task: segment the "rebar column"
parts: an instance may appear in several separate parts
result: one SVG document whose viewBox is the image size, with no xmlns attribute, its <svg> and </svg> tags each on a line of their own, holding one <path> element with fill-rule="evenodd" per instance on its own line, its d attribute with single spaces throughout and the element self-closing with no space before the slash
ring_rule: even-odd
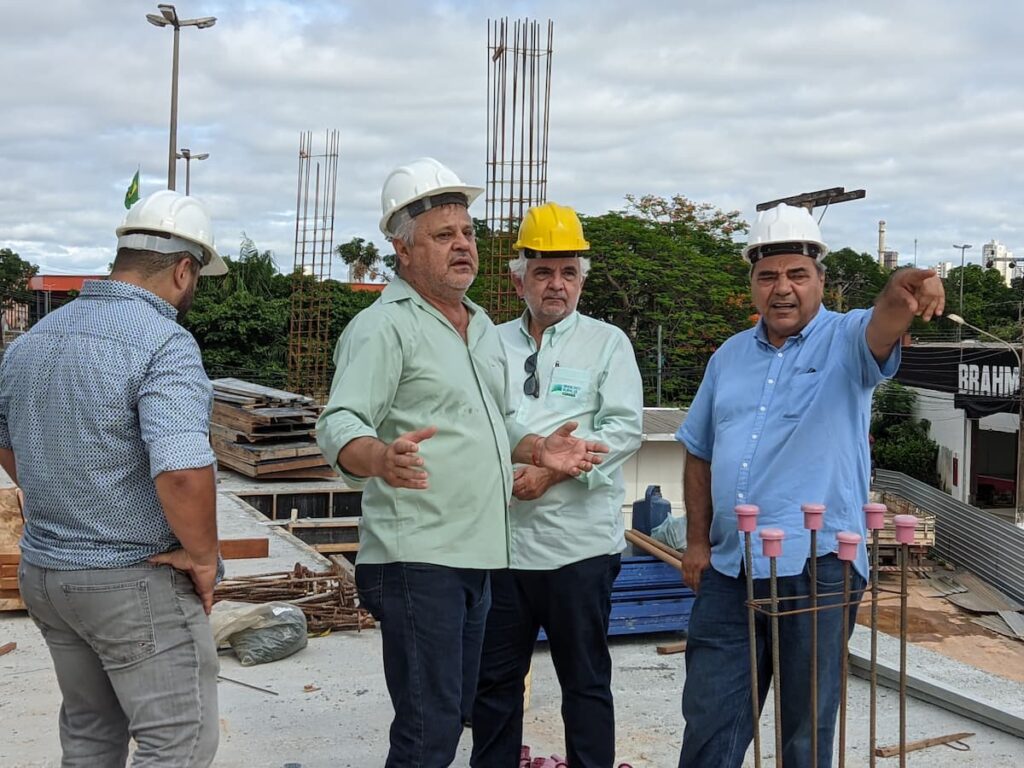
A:
<svg viewBox="0 0 1024 768">
<path fill-rule="evenodd" d="M 740 505 L 734 508 L 739 531 L 744 534 L 745 562 L 745 569 L 747 593 L 749 648 L 751 683 L 751 704 L 752 730 L 754 750 L 754 765 L 761 766 L 761 750 L 759 720 L 759 698 L 758 667 L 752 553 L 752 532 L 756 530 L 756 525 L 759 509 L 756 505 Z"/>
<path fill-rule="evenodd" d="M 870 693 L 869 716 L 869 767 L 875 768 L 876 764 L 875 750 L 877 742 L 877 663 L 879 576 L 878 570 L 879 554 L 879 532 L 885 525 L 886 504 L 870 503 L 863 506 L 866 519 L 866 528 L 871 531 L 872 541 L 870 574 L 872 595 L 870 621 L 871 640 L 870 647 Z"/>
<path fill-rule="evenodd" d="M 776 768 L 782 768 L 782 741 L 780 667 L 779 626 L 779 607 L 776 559 L 782 554 L 782 541 L 785 533 L 780 529 L 767 528 L 760 531 L 764 556 L 770 559 L 770 599 L 772 636 L 771 645 L 773 676 L 775 735 L 775 760 Z"/>
</svg>

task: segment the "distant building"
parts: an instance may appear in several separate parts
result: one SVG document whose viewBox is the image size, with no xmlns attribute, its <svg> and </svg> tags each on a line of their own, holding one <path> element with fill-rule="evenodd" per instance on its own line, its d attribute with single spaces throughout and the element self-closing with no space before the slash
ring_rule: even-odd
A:
<svg viewBox="0 0 1024 768">
<path fill-rule="evenodd" d="M 1024 269 L 1016 264 L 1013 258 L 1013 253 L 1007 249 L 1005 245 L 995 240 L 993 240 L 983 246 L 982 260 L 986 267 L 998 270 L 1006 285 L 1010 286 L 1014 277 L 1024 276 Z"/>
<path fill-rule="evenodd" d="M 945 279 L 948 277 L 954 265 L 949 261 L 937 263 L 934 267 L 938 277 Z"/>
<path fill-rule="evenodd" d="M 29 279 L 27 287 L 34 294 L 28 306 L 30 326 L 50 312 L 71 300 L 81 291 L 83 284 L 86 280 L 99 280 L 106 279 L 106 275 L 37 275 Z"/>
<path fill-rule="evenodd" d="M 898 251 L 892 250 L 885 250 L 883 253 L 883 267 L 887 270 L 893 270 L 897 268 L 898 264 Z"/>
</svg>

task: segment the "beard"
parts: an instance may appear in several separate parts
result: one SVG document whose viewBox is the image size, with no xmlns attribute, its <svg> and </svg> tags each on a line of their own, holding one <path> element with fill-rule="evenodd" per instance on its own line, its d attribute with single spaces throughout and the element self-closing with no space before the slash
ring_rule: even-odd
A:
<svg viewBox="0 0 1024 768">
<path fill-rule="evenodd" d="M 193 303 L 196 288 L 196 284 L 193 282 L 180 299 L 175 306 L 178 312 L 177 319 L 179 324 L 183 322 Z"/>
</svg>

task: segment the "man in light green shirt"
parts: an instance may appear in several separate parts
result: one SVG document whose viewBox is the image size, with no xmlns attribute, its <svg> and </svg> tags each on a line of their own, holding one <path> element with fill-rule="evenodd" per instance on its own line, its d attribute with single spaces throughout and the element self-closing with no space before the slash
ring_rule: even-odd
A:
<svg viewBox="0 0 1024 768">
<path fill-rule="evenodd" d="M 341 336 L 335 354 L 336 371 L 329 401 L 317 423 L 318 442 L 325 456 L 353 486 L 363 487 L 361 541 L 355 573 L 361 603 L 381 622 L 385 676 L 395 710 L 387 768 L 443 768 L 453 761 L 462 729 L 461 708 L 464 669 L 475 679 L 484 620 L 490 603 L 489 570 L 509 565 L 507 505 L 512 489 L 511 464 L 516 461 L 574 475 L 593 470 L 605 449 L 600 443 L 571 437 L 575 424 L 565 423 L 545 439 L 508 421 L 508 366 L 496 329 L 481 308 L 464 297 L 477 272 L 478 258 L 468 206 L 483 190 L 463 184 L 451 170 L 429 157 L 394 170 L 383 185 L 381 230 L 394 242 L 398 274 L 377 302 L 356 316 Z"/>
<path fill-rule="evenodd" d="M 488 617 L 477 693 L 472 716 L 474 746 L 471 764 L 479 768 L 516 767 L 522 736 L 524 682 L 540 626 L 545 628 L 561 689 L 568 765 L 584 768 L 612 768 L 615 754 L 614 713 L 611 691 L 611 663 L 607 642 L 612 584 L 620 568 L 620 554 L 625 546 L 622 507 L 625 491 L 621 466 L 640 447 L 642 427 L 642 382 L 630 341 L 620 329 L 575 311 L 590 262 L 578 254 L 590 248 L 574 210 L 551 203 L 528 210 L 519 231 L 519 258 L 511 263 L 514 285 L 528 307 L 522 318 L 499 326 L 513 378 L 514 419 L 519 430 L 543 433 L 569 419 L 579 423 L 579 433 L 608 445 L 609 453 L 602 465 L 576 477 L 528 465 L 515 470 L 510 519 L 511 541 L 510 568 L 492 572 L 492 606 Z"/>
</svg>

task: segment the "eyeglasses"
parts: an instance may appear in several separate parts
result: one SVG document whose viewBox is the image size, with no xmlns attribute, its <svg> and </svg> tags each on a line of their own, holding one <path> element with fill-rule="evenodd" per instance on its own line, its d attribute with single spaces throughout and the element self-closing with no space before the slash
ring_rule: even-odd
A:
<svg viewBox="0 0 1024 768">
<path fill-rule="evenodd" d="M 524 364 L 524 369 L 527 375 L 527 377 L 524 382 L 523 390 L 525 395 L 539 398 L 540 388 L 539 379 L 536 372 L 537 366 L 537 358 L 539 353 L 539 349 L 527 357 Z"/>
</svg>

